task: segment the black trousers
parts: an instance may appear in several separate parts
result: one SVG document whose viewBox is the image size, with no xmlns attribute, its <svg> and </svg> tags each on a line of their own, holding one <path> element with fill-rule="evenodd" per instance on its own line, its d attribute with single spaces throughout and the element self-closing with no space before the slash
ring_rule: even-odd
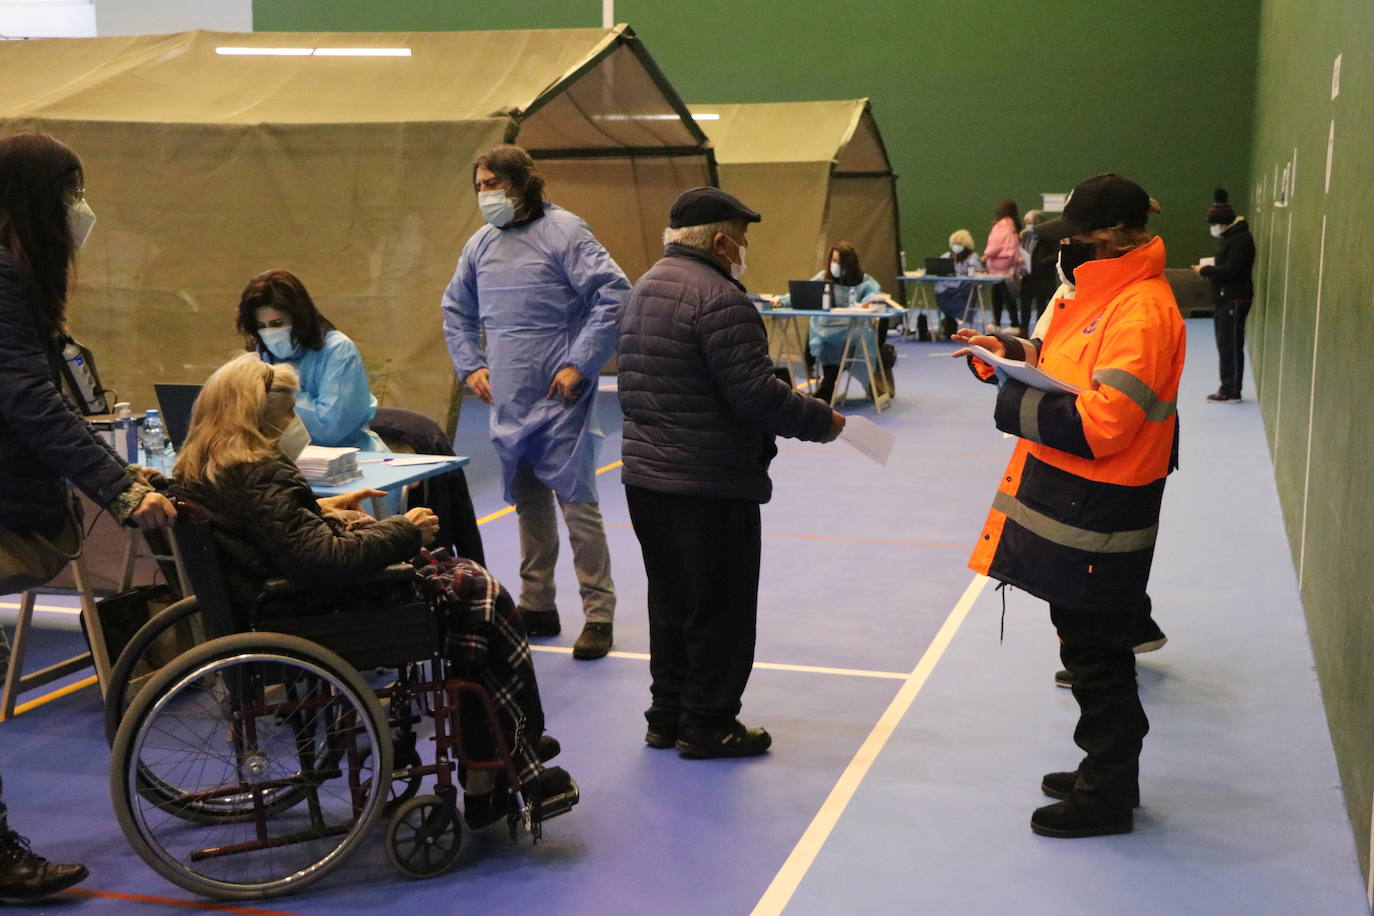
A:
<svg viewBox="0 0 1374 916">
<path fill-rule="evenodd" d="M 1215 334 L 1219 357 L 1220 383 L 1219 392 L 1225 396 L 1241 397 L 1244 362 L 1245 325 L 1252 301 L 1233 301 L 1216 304 L 1214 314 Z"/>
<path fill-rule="evenodd" d="M 1081 710 L 1073 740 L 1086 755 L 1080 764 L 1073 798 L 1081 803 L 1104 805 L 1127 814 L 1139 798 L 1139 758 L 1144 738 L 1150 727 L 1139 698 L 1132 647 L 1138 642 L 1144 617 L 1149 615 L 1148 597 L 1142 606 L 1125 611 L 1082 611 L 1051 604 L 1051 619 L 1061 638 L 1060 656 L 1065 667 L 1073 676 L 1072 693 Z"/>
<path fill-rule="evenodd" d="M 1008 288 L 1006 283 L 1002 282 L 993 286 L 991 291 L 993 323 L 999 327 L 1003 327 L 1002 318 L 1004 308 L 1009 318 L 1016 319 L 1016 300 Z"/>
<path fill-rule="evenodd" d="M 760 505 L 754 501 L 674 495 L 626 485 L 630 517 L 642 551 L 647 578 L 650 639 L 651 706 L 644 714 L 651 726 L 689 733 L 710 733 L 732 725 L 741 708 L 741 699 L 752 669 L 755 642 L 761 542 Z"/>
</svg>

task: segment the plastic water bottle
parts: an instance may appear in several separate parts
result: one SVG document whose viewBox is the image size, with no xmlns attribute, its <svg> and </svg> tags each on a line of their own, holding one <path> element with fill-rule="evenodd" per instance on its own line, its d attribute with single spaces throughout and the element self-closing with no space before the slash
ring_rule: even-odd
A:
<svg viewBox="0 0 1374 916">
<path fill-rule="evenodd" d="M 132 418 L 131 407 L 128 402 L 118 402 L 115 406 L 114 434 L 115 438 L 114 447 L 129 463 L 136 463 L 138 458 L 137 453 L 138 438 L 136 428 Z"/>
<path fill-rule="evenodd" d="M 147 409 L 139 434 L 139 438 L 144 454 L 146 465 L 165 474 L 167 470 L 166 461 L 167 441 L 158 411 L 154 409 Z"/>
<path fill-rule="evenodd" d="M 900 250 L 899 254 L 900 264 L 900 269 L 903 274 L 908 272 L 906 253 L 905 250 Z"/>
<path fill-rule="evenodd" d="M 828 311 L 832 309 L 831 294 L 831 283 L 826 283 L 823 288 L 821 303 L 821 307 L 823 311 Z"/>
</svg>

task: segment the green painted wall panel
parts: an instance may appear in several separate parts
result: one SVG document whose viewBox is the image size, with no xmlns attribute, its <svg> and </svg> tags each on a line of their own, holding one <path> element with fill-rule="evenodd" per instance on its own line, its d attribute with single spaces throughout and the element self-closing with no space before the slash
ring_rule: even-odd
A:
<svg viewBox="0 0 1374 916">
<path fill-rule="evenodd" d="M 873 0 L 842 6 L 820 0 L 780 2 L 618 0 L 614 17 L 632 24 L 685 99 L 753 102 L 870 96 L 898 174 L 905 246 L 912 262 L 944 250 L 947 236 L 955 228 L 969 228 L 982 244 L 997 199 L 1014 196 L 1024 208 L 1037 205 L 1042 191 L 1067 191 L 1075 180 L 1110 169 L 1139 180 L 1164 206 L 1157 223 L 1170 248 L 1170 264 L 1183 266 L 1212 251 L 1203 220 L 1214 184 L 1228 186 L 1242 206 L 1247 196 L 1258 0 L 1203 5 L 1189 0 L 1104 5 L 1094 0 L 1025 3 L 1014 0 L 967 0 L 959 5 L 921 0 Z M 254 0 L 255 27 L 261 30 L 296 29 L 540 28 L 600 25 L 601 5 L 597 0 L 523 0 L 484 5 L 436 0 Z"/>
<path fill-rule="evenodd" d="M 1374 385 L 1374 264 L 1369 255 L 1369 216 L 1374 204 L 1369 168 L 1374 148 L 1374 6 L 1363 0 L 1264 0 L 1259 47 L 1253 175 L 1260 254 L 1256 272 L 1259 283 L 1249 339 L 1284 517 L 1299 578 L 1330 728 L 1362 863 L 1367 867 L 1374 774 L 1374 528 L 1374 426 L 1362 395 Z M 1274 206 L 1276 177 L 1291 165 L 1294 176 L 1287 206 Z M 1340 94 L 1332 99 L 1333 61 L 1341 55 Z M 1328 144 L 1334 124 L 1329 189 L 1327 183 Z"/>
</svg>

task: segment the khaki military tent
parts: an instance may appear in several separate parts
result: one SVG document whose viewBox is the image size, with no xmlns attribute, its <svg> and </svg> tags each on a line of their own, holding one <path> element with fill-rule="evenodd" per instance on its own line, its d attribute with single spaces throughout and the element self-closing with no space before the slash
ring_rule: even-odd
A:
<svg viewBox="0 0 1374 916">
<path fill-rule="evenodd" d="M 438 303 L 464 241 L 481 224 L 469 178 L 473 155 L 503 141 L 521 142 L 540 158 L 551 198 L 584 217 L 633 279 L 658 256 L 666 209 L 681 189 L 714 182 L 711 147 L 630 28 L 438 33 L 216 33 L 0 43 L 0 128 L 50 132 L 76 149 L 86 163 L 88 198 L 100 221 L 79 260 L 71 328 L 97 355 L 104 382 L 137 407 L 150 405 L 153 381 L 200 381 L 240 345 L 232 330 L 234 308 L 246 279 L 268 267 L 286 267 L 301 275 L 322 311 L 360 344 L 379 400 L 442 417 L 451 397 L 452 369 L 442 342 Z M 409 56 L 364 56 L 358 51 L 406 48 Z"/>
<path fill-rule="evenodd" d="M 810 277 L 819 269 L 828 246 L 846 239 L 858 248 L 864 269 L 892 293 L 899 270 L 899 229 L 894 175 L 867 98 L 858 100 L 748 104 L 694 104 L 689 107 L 714 142 L 722 186 L 762 213 L 764 222 L 750 228 L 748 288 L 763 293 L 786 292 L 788 280 Z"/>
</svg>

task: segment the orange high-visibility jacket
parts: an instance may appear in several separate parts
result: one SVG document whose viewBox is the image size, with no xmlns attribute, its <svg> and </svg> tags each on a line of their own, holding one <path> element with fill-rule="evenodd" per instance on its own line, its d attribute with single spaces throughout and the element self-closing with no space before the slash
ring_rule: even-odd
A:
<svg viewBox="0 0 1374 916">
<path fill-rule="evenodd" d="M 1164 273 L 1165 250 L 1159 238 L 1120 257 L 1087 262 L 1076 269 L 1077 297 L 1053 302 L 1054 317 L 1040 349 L 1039 366 L 1049 374 L 1083 389 L 1081 394 L 1047 393 L 1008 379 L 999 390 L 995 414 L 997 428 L 1020 437 L 968 566 L 1060 606 L 1082 610 L 1132 610 L 1143 601 L 1154 550 L 1165 479 L 1177 460 L 1176 400 L 1185 357 L 1185 328 Z"/>
</svg>

